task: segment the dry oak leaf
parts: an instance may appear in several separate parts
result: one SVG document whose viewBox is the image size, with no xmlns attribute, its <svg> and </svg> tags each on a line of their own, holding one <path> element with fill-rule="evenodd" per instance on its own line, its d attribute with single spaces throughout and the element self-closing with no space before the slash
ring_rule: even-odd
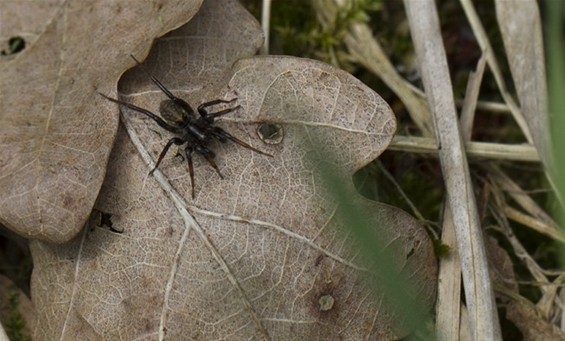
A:
<svg viewBox="0 0 565 341">
<path fill-rule="evenodd" d="M 214 144 L 218 165 L 226 179 L 220 180 L 204 160 L 195 157 L 196 199 L 191 198 L 186 162 L 170 157 L 153 177 L 148 177 L 149 163 L 159 152 L 167 138 L 152 122 L 129 112 L 124 115 L 129 135 L 120 130 L 109 165 L 108 176 L 96 205 L 97 209 L 111 216 L 112 225 L 124 231 L 119 235 L 101 227 L 95 215 L 83 234 L 63 247 L 37 242 L 31 244 L 36 266 L 33 277 L 33 298 L 39 313 L 38 329 L 46 338 L 75 339 L 95 338 L 108 340 L 145 338 L 206 340 L 211 339 L 391 339 L 405 336 L 409 331 L 394 327 L 393 318 L 382 306 L 382 297 L 374 296 L 355 247 L 354 238 L 336 217 L 337 203 L 327 196 L 311 161 L 323 149 L 337 151 L 338 170 L 350 174 L 377 156 L 390 141 L 396 125 L 391 110 L 379 96 L 350 75 L 320 62 L 287 57 L 256 57 L 236 63 L 228 94 L 236 93 L 243 108 L 217 124 L 249 143 L 274 155 L 272 159 L 232 144 Z M 437 269 L 430 240 L 419 223 L 400 210 L 359 198 L 358 202 L 372 211 L 378 221 L 374 229 L 395 254 L 399 267 L 418 282 L 420 297 L 429 308 L 434 302 Z M 284 130 L 284 138 L 277 144 L 264 144 L 256 135 L 258 122 L 277 122 Z M 137 91 L 123 97 L 133 101 L 159 94 L 155 92 Z M 304 139 L 315 134 L 324 139 L 322 145 L 309 149 Z M 158 106 L 157 97 L 153 97 L 153 108 Z M 176 95 L 183 97 L 184 93 L 175 90 Z"/>
<path fill-rule="evenodd" d="M 70 240 L 81 230 L 88 218 L 104 178 L 106 165 L 117 129 L 118 115 L 101 115 L 100 107 L 103 102 L 96 92 L 113 93 L 115 84 L 121 73 L 134 62 L 127 55 L 133 53 L 142 56 L 147 53 L 153 39 L 188 21 L 197 11 L 202 1 L 165 0 L 148 2 L 120 1 L 69 0 L 59 2 L 59 7 L 48 11 L 52 16 L 35 41 L 14 59 L 1 64 L 0 85 L 0 190 L 3 194 L 0 200 L 0 223 L 24 237 L 60 243 Z M 17 2 L 1 4 L 6 11 L 12 5 L 22 11 Z M 42 6 L 30 6 L 28 10 L 41 10 Z"/>
<path fill-rule="evenodd" d="M 166 339 L 177 340 L 242 339 L 329 339 L 392 338 L 409 332 L 394 328 L 378 297 L 373 296 L 352 237 L 336 218 L 337 204 L 326 195 L 315 170 L 316 155 L 329 150 L 337 153 L 336 170 L 350 175 L 379 154 L 391 140 L 396 125 L 391 110 L 381 98 L 352 76 L 320 62 L 286 57 L 260 57 L 245 59 L 232 66 L 235 61 L 253 55 L 261 43 L 259 26 L 237 1 L 206 0 L 198 14 L 188 24 L 158 40 L 144 64 L 168 89 L 194 106 L 219 97 L 230 99 L 236 95 L 242 108 L 224 117 L 217 125 L 250 144 L 274 155 L 271 159 L 234 144 L 211 144 L 224 180 L 200 157 L 195 157 L 196 200 L 192 199 L 186 160 L 169 155 L 152 177 L 147 174 L 170 135 L 141 114 L 123 109 L 124 128 L 119 131 L 109 163 L 107 176 L 95 206 L 105 219 L 95 212 L 83 234 L 63 246 L 34 241 L 31 246 L 35 264 L 31 290 L 38 313 L 36 339 Z M 404 212 L 357 197 L 357 201 L 372 211 L 376 219 L 375 230 L 396 253 L 399 266 L 419 283 L 419 295 L 429 308 L 434 302 L 437 269 L 430 241 L 421 226 Z M 120 81 L 120 98 L 155 112 L 165 97 L 140 68 L 133 68 Z M 265 122 L 278 124 L 285 137 L 265 144 L 256 131 Z M 304 138 L 316 135 L 326 141 L 317 148 L 309 148 Z M 108 224 L 123 233 L 111 233 Z"/>
</svg>

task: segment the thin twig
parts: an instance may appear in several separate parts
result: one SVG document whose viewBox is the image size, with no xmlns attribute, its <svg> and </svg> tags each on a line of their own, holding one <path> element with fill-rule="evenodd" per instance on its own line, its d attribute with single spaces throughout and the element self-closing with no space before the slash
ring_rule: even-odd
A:
<svg viewBox="0 0 565 341">
<path fill-rule="evenodd" d="M 265 55 L 269 54 L 270 36 L 270 28 L 271 6 L 271 0 L 263 0 L 262 5 L 262 27 L 264 35 L 264 42 L 260 50 L 260 54 Z"/>
</svg>

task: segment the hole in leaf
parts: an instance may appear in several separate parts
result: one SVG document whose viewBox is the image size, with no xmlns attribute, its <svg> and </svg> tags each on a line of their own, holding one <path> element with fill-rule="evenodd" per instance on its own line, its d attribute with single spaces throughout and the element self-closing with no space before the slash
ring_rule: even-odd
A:
<svg viewBox="0 0 565 341">
<path fill-rule="evenodd" d="M 257 133 L 262 141 L 268 144 L 278 144 L 282 142 L 284 135 L 284 130 L 282 126 L 278 124 L 262 124 L 257 128 Z"/>
<path fill-rule="evenodd" d="M 123 229 L 117 228 L 113 226 L 112 218 L 112 214 L 104 212 L 98 210 L 94 210 L 99 214 L 99 220 L 98 227 L 107 227 L 112 232 L 119 233 L 123 233 Z"/>
<path fill-rule="evenodd" d="M 16 54 L 20 52 L 24 49 L 26 45 L 25 41 L 22 37 L 16 36 L 17 37 L 13 37 L 9 38 L 8 43 L 8 48 L 1 51 L 0 54 L 4 56 Z"/>
</svg>

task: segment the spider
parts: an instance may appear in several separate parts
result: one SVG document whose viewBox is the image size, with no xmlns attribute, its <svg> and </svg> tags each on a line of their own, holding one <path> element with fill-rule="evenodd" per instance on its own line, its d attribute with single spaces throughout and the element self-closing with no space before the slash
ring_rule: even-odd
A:
<svg viewBox="0 0 565 341">
<path fill-rule="evenodd" d="M 221 128 L 214 126 L 215 119 L 241 108 L 241 105 L 208 114 L 206 108 L 223 103 L 228 104 L 234 102 L 237 98 L 227 100 L 217 99 L 201 104 L 197 107 L 198 117 L 190 105 L 185 101 L 173 95 L 157 78 L 150 74 L 147 70 L 143 69 L 154 83 L 168 98 L 160 103 L 159 111 L 162 118 L 145 109 L 136 106 L 127 102 L 112 98 L 100 93 L 104 98 L 145 115 L 156 122 L 159 126 L 176 135 L 167 142 L 160 154 L 154 168 L 149 172 L 151 176 L 158 167 L 172 145 L 181 145 L 186 144 L 185 153 L 188 164 L 192 190 L 192 198 L 195 199 L 193 160 L 191 155 L 195 152 L 203 156 L 206 160 L 215 170 L 221 179 L 224 178 L 214 160 L 216 155 L 209 147 L 210 142 L 215 139 L 223 143 L 231 141 L 262 155 L 272 157 L 272 155 L 259 150 L 228 133 Z M 143 67 L 139 61 L 132 55 L 137 65 Z"/>
</svg>

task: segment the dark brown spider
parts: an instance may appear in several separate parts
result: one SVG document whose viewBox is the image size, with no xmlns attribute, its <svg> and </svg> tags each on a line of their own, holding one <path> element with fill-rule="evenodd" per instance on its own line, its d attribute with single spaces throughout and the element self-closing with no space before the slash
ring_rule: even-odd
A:
<svg viewBox="0 0 565 341">
<path fill-rule="evenodd" d="M 159 155 L 156 165 L 150 172 L 151 175 L 157 168 L 173 144 L 178 145 L 186 144 L 185 152 L 188 164 L 192 190 L 192 198 L 195 198 L 194 187 L 194 175 L 192 153 L 196 152 L 204 157 L 222 179 L 223 177 L 214 161 L 215 153 L 207 147 L 214 138 L 224 144 L 229 140 L 260 154 L 272 157 L 272 155 L 261 151 L 238 139 L 222 129 L 213 125 L 215 119 L 240 108 L 240 105 L 213 113 L 207 113 L 206 108 L 222 103 L 233 103 L 237 98 L 229 100 L 218 99 L 203 103 L 197 107 L 198 116 L 187 102 L 173 95 L 161 82 L 148 72 L 144 70 L 161 91 L 170 99 L 161 101 L 159 110 L 162 118 L 145 109 L 141 108 L 129 103 L 100 94 L 107 99 L 145 115 L 153 120 L 164 129 L 177 135 L 169 140 Z M 131 56 L 137 64 L 142 65 L 135 57 Z"/>
</svg>

